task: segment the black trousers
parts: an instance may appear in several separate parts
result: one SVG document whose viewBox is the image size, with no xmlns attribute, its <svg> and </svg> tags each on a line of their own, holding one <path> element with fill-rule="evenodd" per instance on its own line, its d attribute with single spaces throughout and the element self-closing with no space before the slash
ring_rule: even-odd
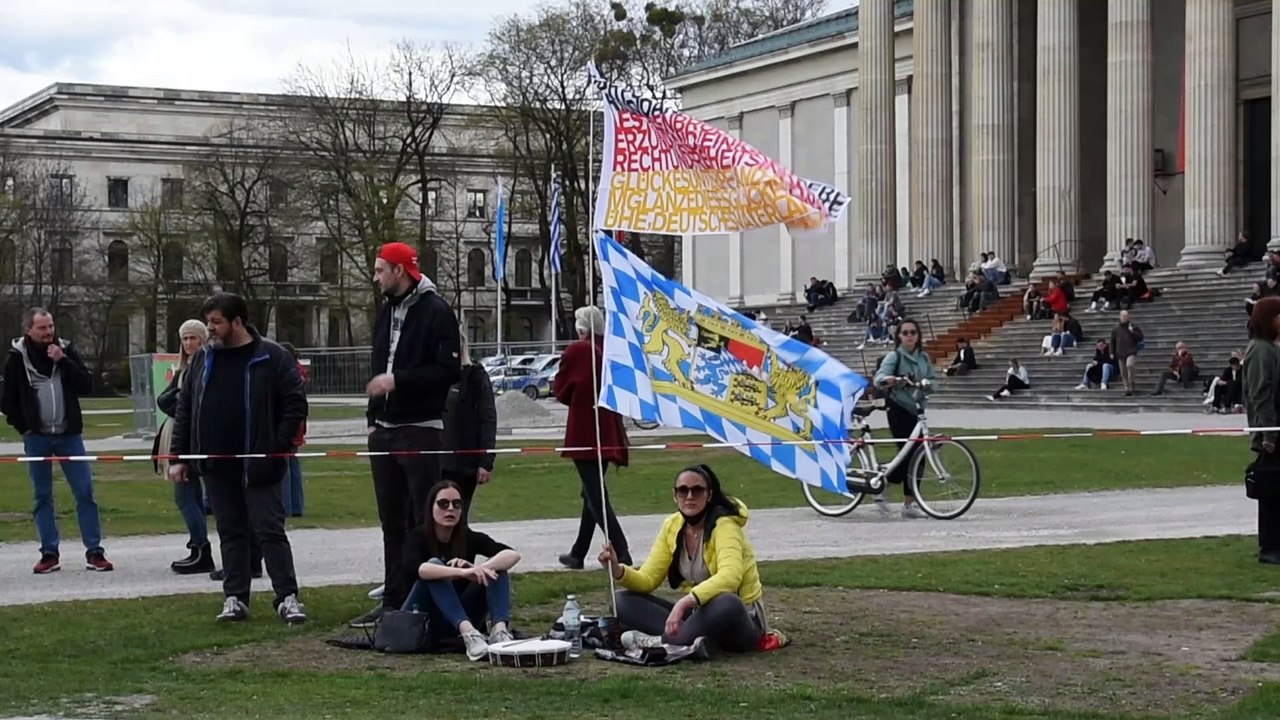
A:
<svg viewBox="0 0 1280 720">
<path fill-rule="evenodd" d="M 384 543 L 384 588 L 383 607 L 399 610 L 411 589 L 407 581 L 417 573 L 405 573 L 402 566 L 403 546 L 408 533 L 425 522 L 428 491 L 441 479 L 439 455 L 412 455 L 371 456 L 370 465 L 377 507 Z M 376 452 L 437 450 L 440 446 L 441 430 L 414 426 L 391 428 L 376 427 L 369 437 L 369 451 Z"/>
<path fill-rule="evenodd" d="M 616 594 L 618 621 L 623 628 L 637 630 L 645 634 L 662 636 L 665 643 L 690 646 L 697 637 L 702 637 L 731 652 L 745 652 L 755 649 L 763 633 L 761 628 L 754 620 L 741 599 L 734 593 L 722 593 L 685 617 L 677 633 L 669 636 L 665 632 L 665 624 L 674 604 L 664 598 L 624 590 Z"/>
<path fill-rule="evenodd" d="M 599 467 L 595 460 L 573 460 L 580 479 L 583 504 L 578 533 L 569 555 L 585 561 L 590 550 L 595 527 L 608 528 L 609 540 L 613 546 L 620 562 L 625 565 L 631 565 L 631 556 L 626 538 L 613 509 L 606 489 L 602 498 Z M 607 472 L 608 463 L 606 462 L 603 469 Z"/>
<path fill-rule="evenodd" d="M 891 434 L 894 438 L 903 439 L 909 438 L 918 420 L 918 416 L 890 400 L 885 403 L 888 423 Z M 914 454 L 918 449 L 918 444 L 913 444 L 912 450 L 906 457 L 902 463 L 889 474 L 888 479 L 889 483 L 903 485 L 905 497 L 913 497 L 913 490 L 911 485 L 905 482 L 908 476 L 908 471 Z M 906 443 L 897 443 L 899 450 Z"/>
<path fill-rule="evenodd" d="M 223 590 L 226 597 L 236 597 L 247 605 L 250 599 L 251 570 L 256 554 L 252 546 L 255 537 L 275 594 L 275 606 L 287 596 L 299 593 L 291 546 L 285 530 L 285 514 L 283 496 L 284 468 L 280 478 L 269 485 L 245 487 L 240 474 L 233 469 L 216 469 L 204 476 L 216 522 L 224 571 Z"/>
</svg>

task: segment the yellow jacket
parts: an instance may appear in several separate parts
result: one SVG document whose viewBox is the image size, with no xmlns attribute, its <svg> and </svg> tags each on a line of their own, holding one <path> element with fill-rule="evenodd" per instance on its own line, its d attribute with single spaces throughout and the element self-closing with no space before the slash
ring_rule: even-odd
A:
<svg viewBox="0 0 1280 720">
<path fill-rule="evenodd" d="M 763 593 L 753 549 L 744 532 L 749 510 L 739 501 L 739 516 L 719 516 L 704 540 L 704 559 L 711 576 L 707 580 L 693 587 L 687 579 L 681 579 L 680 592 L 691 592 L 702 606 L 722 593 L 735 593 L 748 605 L 758 600 Z M 683 551 L 680 536 L 685 520 L 678 511 L 667 518 L 658 534 L 648 557 L 640 568 L 634 569 L 626 566 L 619 582 L 626 589 L 641 593 L 651 593 L 667 578 L 676 587 L 677 552 Z"/>
</svg>

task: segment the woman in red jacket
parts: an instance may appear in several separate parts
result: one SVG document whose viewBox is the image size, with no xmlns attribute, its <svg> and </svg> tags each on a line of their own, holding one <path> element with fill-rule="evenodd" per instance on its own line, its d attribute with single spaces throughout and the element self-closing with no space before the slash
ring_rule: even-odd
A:
<svg viewBox="0 0 1280 720">
<path fill-rule="evenodd" d="M 597 442 L 595 413 L 597 394 L 602 375 L 604 318 L 602 312 L 593 305 L 575 310 L 575 328 L 580 338 L 565 349 L 553 384 L 556 400 L 569 408 L 564 443 L 565 447 L 590 449 L 563 452 L 563 456 L 572 460 L 581 480 L 583 504 L 578 535 L 571 550 L 558 558 L 561 564 L 572 569 L 583 569 L 596 524 L 607 529 L 610 542 L 615 549 L 620 563 L 631 565 L 627 542 L 606 492 L 602 492 L 600 477 L 610 463 L 623 468 L 628 464 L 627 438 L 621 417 L 607 409 L 599 408 L 599 442 Z M 597 459 L 596 446 L 601 447 L 602 468 Z M 593 343 L 595 360 L 594 367 L 592 361 Z"/>
<path fill-rule="evenodd" d="M 1045 299 L 1045 303 L 1054 314 L 1065 315 L 1069 314 L 1070 310 L 1070 303 L 1064 291 L 1055 280 L 1050 280 L 1048 293 Z"/>
</svg>

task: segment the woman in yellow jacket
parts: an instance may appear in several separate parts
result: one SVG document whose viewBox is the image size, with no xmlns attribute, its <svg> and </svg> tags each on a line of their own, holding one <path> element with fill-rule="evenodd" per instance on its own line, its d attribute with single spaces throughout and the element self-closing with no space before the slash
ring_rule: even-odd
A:
<svg viewBox="0 0 1280 720">
<path fill-rule="evenodd" d="M 678 511 L 666 519 L 645 562 L 638 570 L 619 563 L 612 547 L 607 545 L 598 558 L 625 590 L 617 592 L 618 623 L 625 629 L 621 642 L 627 649 L 662 645 L 695 646 L 706 640 L 723 649 L 739 653 L 756 649 L 768 630 L 755 554 L 743 531 L 749 515 L 745 504 L 723 493 L 719 480 L 707 465 L 697 465 L 678 472 L 673 494 Z M 685 594 L 674 603 L 650 594 L 665 580 Z"/>
</svg>

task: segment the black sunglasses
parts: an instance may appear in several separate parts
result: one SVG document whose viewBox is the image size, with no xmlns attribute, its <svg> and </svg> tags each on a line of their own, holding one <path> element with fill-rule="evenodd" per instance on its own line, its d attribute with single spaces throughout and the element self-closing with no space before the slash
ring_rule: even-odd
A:
<svg viewBox="0 0 1280 720">
<path fill-rule="evenodd" d="M 703 497 L 707 492 L 707 487 L 702 485 L 692 486 L 683 486 L 677 485 L 675 488 L 675 493 L 678 497 L 685 498 L 690 498 L 697 499 Z"/>
<path fill-rule="evenodd" d="M 463 499 L 436 499 L 436 507 L 442 510 L 447 510 L 451 509 L 460 510 L 463 508 Z"/>
<path fill-rule="evenodd" d="M 899 331 L 899 335 L 908 336 L 914 336 L 918 335 L 918 331 L 913 329 L 904 329 Z"/>
</svg>

